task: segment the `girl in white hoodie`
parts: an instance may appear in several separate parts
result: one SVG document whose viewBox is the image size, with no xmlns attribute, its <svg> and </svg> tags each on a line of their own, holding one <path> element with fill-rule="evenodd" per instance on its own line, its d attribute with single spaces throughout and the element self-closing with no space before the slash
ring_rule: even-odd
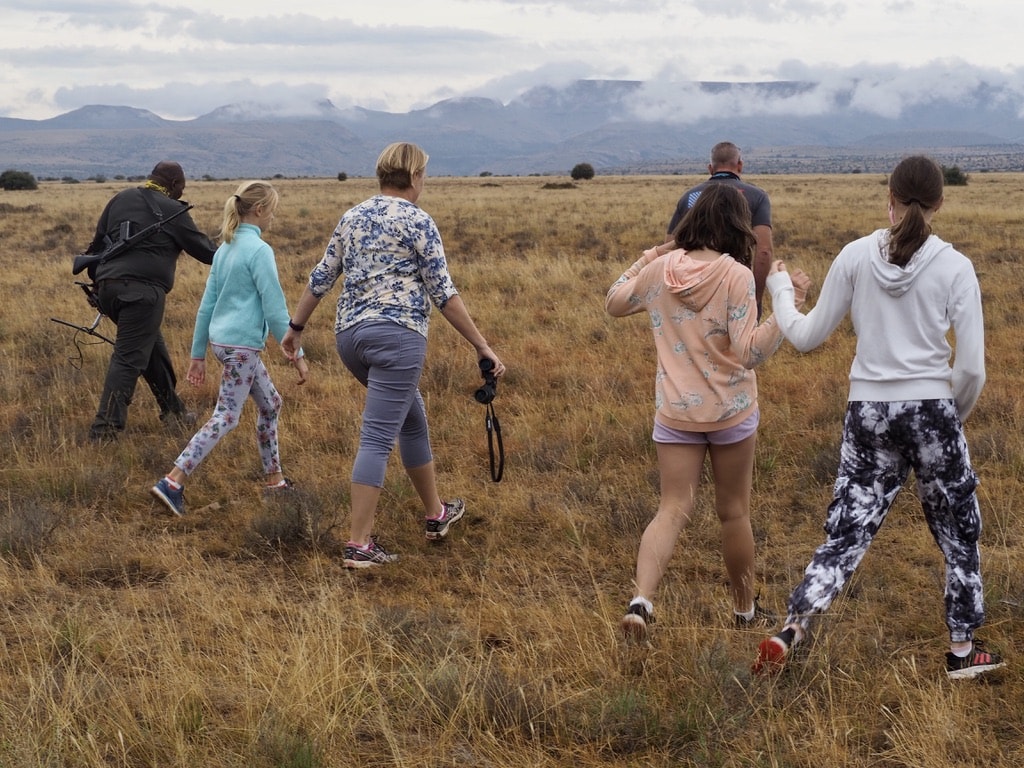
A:
<svg viewBox="0 0 1024 768">
<path fill-rule="evenodd" d="M 931 232 L 930 222 L 943 203 L 943 171 L 932 159 L 916 155 L 900 162 L 890 175 L 888 200 L 891 225 L 846 245 L 831 265 L 815 307 L 804 316 L 794 307 L 791 280 L 781 260 L 774 263 L 767 281 L 777 322 L 788 340 L 800 351 L 811 351 L 824 341 L 849 311 L 858 340 L 850 375 L 850 386 L 837 480 L 825 525 L 827 539 L 815 552 L 802 580 L 790 595 L 785 625 L 779 633 L 762 641 L 752 671 L 756 674 L 780 669 L 793 645 L 803 640 L 811 617 L 826 610 L 859 564 L 913 468 L 925 519 L 946 563 L 945 607 L 950 643 L 945 665 L 950 678 L 972 677 L 1003 665 L 999 656 L 983 650 L 972 634 L 985 621 L 978 540 L 982 525 L 976 492 L 977 478 L 971 465 L 962 425 L 975 404 L 985 381 L 983 321 L 979 283 L 969 260 Z M 950 366 L 951 348 L 946 336 L 951 327 L 956 337 L 956 359 Z"/>
</svg>

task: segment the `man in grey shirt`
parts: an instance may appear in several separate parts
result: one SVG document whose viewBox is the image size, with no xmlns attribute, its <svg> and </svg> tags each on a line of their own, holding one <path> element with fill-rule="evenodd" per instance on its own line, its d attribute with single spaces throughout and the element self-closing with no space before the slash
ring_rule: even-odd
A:
<svg viewBox="0 0 1024 768">
<path fill-rule="evenodd" d="M 685 214 L 692 206 L 704 188 L 713 183 L 725 183 L 734 185 L 744 194 L 751 211 L 753 231 L 757 240 L 756 251 L 752 263 L 755 280 L 758 314 L 760 318 L 766 278 L 773 258 L 773 250 L 770 200 L 766 192 L 760 188 L 741 179 L 743 164 L 740 148 L 731 142 L 720 142 L 713 147 L 708 167 L 710 178 L 686 191 L 679 200 L 668 227 L 668 235 L 672 235 Z"/>
</svg>

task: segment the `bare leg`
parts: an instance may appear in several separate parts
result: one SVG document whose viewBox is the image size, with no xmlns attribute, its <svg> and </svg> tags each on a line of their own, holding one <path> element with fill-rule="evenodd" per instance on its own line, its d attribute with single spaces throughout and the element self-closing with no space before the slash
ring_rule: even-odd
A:
<svg viewBox="0 0 1024 768">
<path fill-rule="evenodd" d="M 714 445 L 710 447 L 711 466 L 715 482 L 716 509 L 720 521 L 723 559 L 729 576 L 735 611 L 741 613 L 750 611 L 754 606 L 754 565 L 755 549 L 750 520 L 750 502 L 755 442 L 756 436 L 752 435 L 741 442 L 728 445 Z"/>
<path fill-rule="evenodd" d="M 377 487 L 356 483 L 351 483 L 351 497 L 352 517 L 350 527 L 350 540 L 363 547 L 368 546 L 374 523 L 375 512 L 381 489 Z"/>
<path fill-rule="evenodd" d="M 419 467 L 405 469 L 407 474 L 423 505 L 425 517 L 430 518 L 436 517 L 443 512 L 442 503 L 437 490 L 434 462 L 432 461 Z"/>
<path fill-rule="evenodd" d="M 659 444 L 657 449 L 661 479 L 661 497 L 657 513 L 645 530 L 641 540 L 637 558 L 635 585 L 635 596 L 650 599 L 660 583 L 674 550 L 678 537 L 691 515 L 703 465 L 706 447 L 702 445 Z"/>
</svg>

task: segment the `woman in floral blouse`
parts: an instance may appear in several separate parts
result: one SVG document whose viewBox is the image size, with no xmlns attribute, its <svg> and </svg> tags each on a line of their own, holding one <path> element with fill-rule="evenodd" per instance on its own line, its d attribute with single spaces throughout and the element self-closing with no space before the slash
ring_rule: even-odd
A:
<svg viewBox="0 0 1024 768">
<path fill-rule="evenodd" d="M 471 318 L 449 275 L 440 233 L 431 217 L 416 205 L 425 183 L 428 155 L 412 143 L 394 143 L 383 149 L 375 167 L 381 192 L 344 213 L 321 260 L 313 270 L 281 345 L 290 359 L 299 353 L 301 332 L 316 306 L 343 274 L 343 286 L 338 300 L 335 327 L 337 348 L 344 365 L 367 388 L 358 451 L 353 465 L 351 492 L 352 515 L 350 537 L 345 549 L 344 566 L 351 568 L 373 567 L 398 560 L 371 537 L 377 503 L 390 453 L 397 439 L 403 466 L 424 506 L 426 538 L 441 539 L 466 510 L 461 498 L 443 502 L 438 493 L 424 404 L 418 388 L 425 355 L 431 305 L 474 347 L 477 360 L 491 359 L 495 375 L 502 376 L 505 368 Z"/>
</svg>

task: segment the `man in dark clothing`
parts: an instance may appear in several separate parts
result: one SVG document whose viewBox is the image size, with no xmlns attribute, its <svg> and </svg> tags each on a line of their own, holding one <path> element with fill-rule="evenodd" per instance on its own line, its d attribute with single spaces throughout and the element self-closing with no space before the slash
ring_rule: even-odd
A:
<svg viewBox="0 0 1024 768">
<path fill-rule="evenodd" d="M 712 147 L 709 167 L 710 178 L 686 191 L 680 199 L 668 227 L 668 234 L 672 235 L 685 214 L 693 205 L 705 187 L 712 183 L 725 183 L 735 185 L 743 194 L 751 211 L 753 231 L 757 241 L 756 252 L 752 261 L 752 269 L 755 279 L 756 298 L 759 318 L 762 310 L 762 299 L 766 280 L 773 256 L 771 205 L 767 193 L 759 187 L 741 180 L 740 176 L 743 166 L 740 148 L 731 142 L 721 142 Z"/>
<path fill-rule="evenodd" d="M 140 374 L 145 379 L 157 401 L 161 420 L 182 423 L 189 419 L 184 404 L 176 392 L 176 376 L 161 330 L 166 297 L 173 287 L 178 256 L 183 251 L 204 264 L 212 264 L 216 245 L 199 230 L 188 213 L 180 213 L 186 203 L 179 201 L 186 184 L 184 172 L 178 163 L 163 161 L 156 165 L 143 186 L 121 191 L 110 200 L 99 218 L 95 235 L 86 253 L 101 253 L 109 242 L 119 240 L 123 222 L 128 222 L 129 235 L 178 214 L 164 226 L 117 255 L 96 265 L 95 278 L 100 310 L 117 325 L 117 335 L 97 413 L 90 429 L 90 440 L 114 439 L 125 428 L 128 409 Z"/>
</svg>

